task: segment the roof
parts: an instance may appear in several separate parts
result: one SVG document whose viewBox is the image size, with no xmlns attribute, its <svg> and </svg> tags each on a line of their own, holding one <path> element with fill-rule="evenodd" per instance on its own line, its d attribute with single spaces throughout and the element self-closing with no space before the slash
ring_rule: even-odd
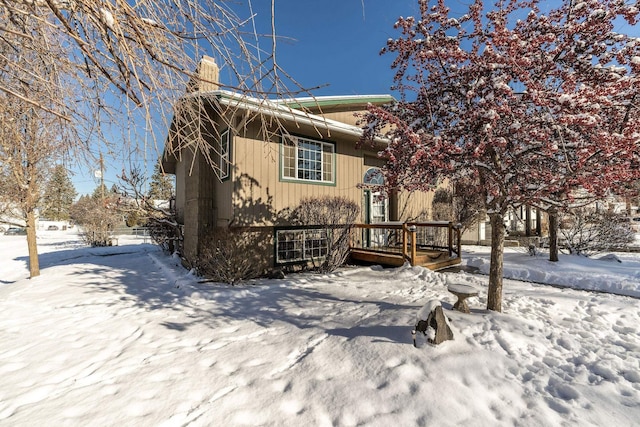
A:
<svg viewBox="0 0 640 427">
<path fill-rule="evenodd" d="M 337 96 L 294 98 L 278 100 L 261 99 L 226 90 L 215 90 L 211 91 L 198 91 L 187 94 L 182 99 L 212 98 L 221 106 L 225 106 L 236 109 L 240 109 L 294 123 L 298 125 L 306 125 L 325 130 L 329 133 L 338 134 L 358 138 L 362 136 L 363 132 L 362 128 L 335 120 L 330 119 L 322 115 L 313 113 L 310 111 L 332 110 L 349 107 L 355 112 L 357 107 L 364 108 L 368 104 L 380 105 L 396 100 L 390 95 Z M 163 166 L 168 173 L 176 173 L 173 164 L 166 156 L 167 143 L 165 143 L 165 152 Z M 383 138 L 375 138 L 374 143 L 386 145 L 389 141 Z M 172 129 L 175 122 L 175 116 L 171 124 Z"/>
<path fill-rule="evenodd" d="M 217 90 L 206 92 L 195 92 L 184 97 L 186 98 L 193 97 L 216 98 L 221 105 L 242 109 L 305 125 L 309 125 L 332 132 L 359 137 L 363 134 L 362 128 L 331 119 L 299 109 L 307 106 L 316 106 L 323 104 L 327 106 L 344 105 L 360 105 L 364 106 L 370 103 L 380 104 L 391 102 L 395 100 L 391 95 L 340 96 L 318 97 L 278 100 L 261 99 L 226 90 Z M 380 139 L 376 141 L 385 143 L 388 141 Z"/>
</svg>

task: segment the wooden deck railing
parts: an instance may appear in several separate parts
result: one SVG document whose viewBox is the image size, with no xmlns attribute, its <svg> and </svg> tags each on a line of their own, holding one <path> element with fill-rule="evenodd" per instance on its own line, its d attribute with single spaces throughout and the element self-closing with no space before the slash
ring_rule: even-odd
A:
<svg viewBox="0 0 640 427">
<path fill-rule="evenodd" d="M 449 258 L 461 258 L 461 244 L 460 227 L 451 222 L 441 221 L 432 221 L 430 222 L 390 222 L 371 224 L 355 224 L 352 233 L 350 246 L 354 249 L 360 249 L 386 253 L 401 253 L 405 260 L 416 266 L 419 251 L 437 251 L 446 252 Z"/>
</svg>

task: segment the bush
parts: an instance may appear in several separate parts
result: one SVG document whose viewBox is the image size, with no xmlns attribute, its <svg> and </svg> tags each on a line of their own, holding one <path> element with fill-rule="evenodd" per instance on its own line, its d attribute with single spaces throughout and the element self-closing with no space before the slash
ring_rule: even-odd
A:
<svg viewBox="0 0 640 427">
<path fill-rule="evenodd" d="M 169 253 L 177 253 L 182 254 L 182 244 L 183 240 L 182 231 L 180 227 L 177 223 L 172 213 L 171 215 L 163 216 L 158 215 L 148 219 L 148 221 L 145 225 L 153 242 L 161 247 L 165 251 Z"/>
<path fill-rule="evenodd" d="M 462 224 L 461 233 L 463 233 L 484 218 L 484 201 L 482 196 L 482 192 L 478 191 L 478 183 L 470 177 L 462 177 L 457 179 L 454 185 L 454 191 L 452 199 L 455 222 Z"/>
<path fill-rule="evenodd" d="M 634 234 L 625 216 L 611 212 L 599 212 L 583 208 L 573 210 L 561 215 L 560 222 L 562 226 L 559 231 L 563 244 L 569 253 L 589 256 L 599 253 L 614 250 L 625 250 L 634 240 Z"/>
<path fill-rule="evenodd" d="M 88 244 L 92 246 L 110 246 L 112 243 L 112 233 L 116 225 L 121 219 L 121 215 L 118 209 L 117 197 L 111 196 L 103 199 L 101 198 L 83 197 L 70 208 L 71 217 L 83 230 L 82 239 Z"/>
<path fill-rule="evenodd" d="M 436 221 L 444 220 L 447 221 L 454 221 L 454 217 L 453 198 L 452 193 L 448 189 L 442 188 L 438 188 L 435 193 L 432 202 L 432 219 Z"/>
<path fill-rule="evenodd" d="M 265 263 L 264 254 L 269 250 L 268 246 L 271 242 L 267 231 L 254 231 L 243 228 L 216 227 L 206 232 L 200 244 L 199 256 L 195 263 L 196 269 L 201 276 L 214 281 L 226 283 L 234 285 L 240 282 L 261 276 L 265 270 Z"/>
<path fill-rule="evenodd" d="M 304 198 L 298 207 L 294 209 L 289 220 L 295 225 L 316 225 L 324 228 L 327 236 L 327 254 L 321 259 L 312 259 L 313 268 L 321 272 L 330 272 L 343 265 L 349 254 L 349 241 L 351 228 L 357 219 L 360 211 L 359 206 L 348 198 L 336 196 L 325 196 L 321 197 Z"/>
</svg>

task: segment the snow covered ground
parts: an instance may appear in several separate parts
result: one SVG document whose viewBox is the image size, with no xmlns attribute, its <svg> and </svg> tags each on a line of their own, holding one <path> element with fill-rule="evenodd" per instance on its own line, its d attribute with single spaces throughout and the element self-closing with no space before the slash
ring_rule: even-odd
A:
<svg viewBox="0 0 640 427">
<path fill-rule="evenodd" d="M 564 286 L 572 288 L 606 292 L 621 295 L 627 295 L 640 298 L 640 256 L 636 253 L 622 253 L 598 255 L 591 258 L 559 254 L 560 262 L 548 262 L 548 252 L 539 254 L 534 257 L 529 256 L 524 249 L 506 248 L 505 253 L 505 262 L 504 277 L 520 280 Z M 489 274 L 489 247 L 465 247 L 463 264 L 477 268 L 482 274 Z"/>
<path fill-rule="evenodd" d="M 120 247 L 84 248 L 73 234 L 43 231 L 39 239 L 42 276 L 28 280 L 25 236 L 0 236 L 0 426 L 56 425 L 109 426 L 255 426 L 421 426 L 513 426 L 637 426 L 640 419 L 640 301 L 633 297 L 552 287 L 505 279 L 503 314 L 485 311 L 487 277 L 462 273 L 434 273 L 422 268 L 351 267 L 329 275 L 305 274 L 238 287 L 202 283 L 179 267 L 177 260 L 140 241 L 120 240 Z M 555 281 L 563 285 L 640 295 L 640 255 L 618 254 L 622 263 L 563 257 L 558 265 L 511 250 L 507 253 L 505 272 L 526 280 Z M 410 332 L 419 308 L 433 298 L 441 300 L 456 338 L 435 347 L 420 341 L 417 349 L 412 345 Z M 455 298 L 445 289 L 449 283 L 467 283 L 480 289 L 480 297 L 470 299 L 471 315 L 450 310 Z M 464 257 L 467 264 L 484 270 L 488 257 L 488 248 L 470 247 Z"/>
</svg>

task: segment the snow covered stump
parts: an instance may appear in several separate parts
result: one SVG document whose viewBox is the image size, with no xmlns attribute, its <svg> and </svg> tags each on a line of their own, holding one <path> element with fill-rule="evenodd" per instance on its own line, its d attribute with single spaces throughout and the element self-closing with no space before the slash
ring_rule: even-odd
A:
<svg viewBox="0 0 640 427">
<path fill-rule="evenodd" d="M 439 300 L 430 300 L 417 312 L 415 328 L 412 331 L 412 335 L 414 347 L 417 347 L 416 342 L 416 332 L 421 332 L 426 336 L 429 343 L 436 345 L 447 340 L 453 340 L 453 333 L 450 327 L 448 320 L 444 314 L 441 304 Z"/>
<path fill-rule="evenodd" d="M 469 314 L 470 310 L 467 304 L 466 299 L 470 297 L 478 296 L 478 291 L 473 287 L 468 285 L 458 284 L 453 284 L 448 286 L 448 291 L 456 296 L 457 300 L 452 308 L 461 312 Z"/>
</svg>

